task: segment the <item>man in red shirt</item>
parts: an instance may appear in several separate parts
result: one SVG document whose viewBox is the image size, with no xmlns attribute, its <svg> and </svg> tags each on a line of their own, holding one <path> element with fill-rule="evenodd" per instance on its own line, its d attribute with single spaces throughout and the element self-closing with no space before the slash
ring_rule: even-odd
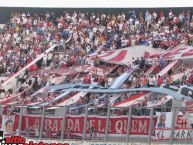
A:
<svg viewBox="0 0 193 145">
<path fill-rule="evenodd" d="M 83 82 L 85 84 L 91 84 L 91 79 L 90 75 L 86 75 L 88 76 L 84 77 Z"/>
<path fill-rule="evenodd" d="M 162 86 L 160 85 L 163 84 L 163 79 L 159 74 L 158 79 L 158 86 Z"/>
</svg>

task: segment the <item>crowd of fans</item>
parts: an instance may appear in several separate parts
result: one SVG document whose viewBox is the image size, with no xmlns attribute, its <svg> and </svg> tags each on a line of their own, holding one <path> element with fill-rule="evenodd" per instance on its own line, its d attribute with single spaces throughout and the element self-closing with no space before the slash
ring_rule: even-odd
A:
<svg viewBox="0 0 193 145">
<path fill-rule="evenodd" d="M 126 14 L 122 13 L 116 15 L 103 13 L 99 14 L 95 13 L 87 13 L 77 12 L 71 13 L 65 12 L 58 16 L 57 16 L 52 12 L 48 12 L 44 14 L 18 13 L 11 14 L 10 20 L 0 31 L 0 50 L 1 54 L 0 59 L 0 77 L 9 77 L 15 73 L 37 57 L 51 46 L 56 43 L 56 48 L 31 67 L 17 79 L 19 85 L 24 84 L 18 90 L 19 94 L 29 89 L 31 91 L 23 94 L 22 99 L 43 87 L 48 85 L 52 85 L 56 83 L 54 78 L 57 76 L 51 75 L 45 76 L 40 73 L 42 70 L 52 68 L 62 68 L 87 64 L 99 66 L 104 64 L 92 59 L 89 55 L 97 51 L 99 54 L 104 51 L 119 49 L 132 46 L 143 45 L 152 47 L 166 49 L 174 47 L 179 44 L 193 45 L 193 17 L 189 10 L 177 14 L 171 11 L 169 13 L 152 11 L 152 12 L 147 10 L 144 12 L 140 12 L 130 11 Z M 124 86 L 128 88 L 135 87 L 144 87 L 161 86 L 164 82 L 170 85 L 175 84 L 183 84 L 192 83 L 191 66 L 180 64 L 179 70 L 171 70 L 165 77 L 155 75 L 166 66 L 169 62 L 159 58 L 157 62 L 152 59 L 143 58 L 134 59 L 131 66 L 118 66 L 111 74 L 104 76 L 94 75 L 92 74 L 86 75 L 80 79 L 84 84 L 98 84 L 105 87 L 109 87 L 113 79 L 121 74 L 131 67 L 139 63 L 140 69 L 129 77 Z M 177 82 L 173 80 L 173 76 L 179 71 L 184 72 L 182 79 L 177 81 Z M 94 98 L 88 96 L 78 102 L 77 105 L 82 105 L 86 104 Z M 144 74 L 154 63 L 158 63 L 154 71 L 146 76 Z M 104 104 L 108 104 L 108 99 L 103 100 Z M 13 90 L 9 90 L 9 94 L 13 92 Z M 70 41 L 66 41 L 71 37 Z"/>
<path fill-rule="evenodd" d="M 78 12 L 71 13 L 65 12 L 59 16 L 57 16 L 52 12 L 48 12 L 44 14 L 18 13 L 12 13 L 10 20 L 0 32 L 0 39 L 1 57 L 0 72 L 2 77 L 4 75 L 9 76 L 16 72 L 44 51 L 55 42 L 60 46 L 57 50 L 64 51 L 68 54 L 72 54 L 77 60 L 78 65 L 83 65 L 86 58 L 86 54 L 90 54 L 96 50 L 99 46 L 104 45 L 103 48 L 110 49 L 116 49 L 138 45 L 145 45 L 164 48 L 165 49 L 181 44 L 192 45 L 193 20 L 190 11 L 182 12 L 178 15 L 171 11 L 167 14 L 162 11 L 158 12 L 151 12 L 147 10 L 145 13 L 132 11 L 127 14 L 122 13 L 117 15 L 109 14 L 84 13 Z M 53 63 L 57 64 L 68 60 L 63 59 L 67 57 L 65 54 L 52 52 L 40 62 L 37 64 L 40 68 L 42 63 L 48 66 Z M 72 33 L 73 37 L 70 43 L 65 44 L 65 40 L 68 39 L 70 33 Z"/>
<path fill-rule="evenodd" d="M 18 13 L 11 14 L 10 20 L 0 31 L 0 77 L 9 77 L 18 71 L 37 57 L 54 44 L 58 46 L 17 78 L 17 90 L 9 90 L 7 91 L 0 89 L 0 97 L 10 96 L 14 93 L 19 93 L 19 100 L 25 103 L 48 102 L 52 105 L 56 105 L 62 101 L 66 100 L 77 93 L 72 93 L 53 103 L 49 102 L 61 93 L 49 93 L 37 94 L 30 97 L 35 92 L 46 86 L 56 84 L 56 77 L 60 77 L 56 74 L 43 74 L 44 70 L 64 68 L 74 66 L 82 66 L 86 64 L 105 68 L 109 67 L 113 69 L 110 73 L 103 76 L 91 73 L 85 74 L 68 76 L 61 82 L 72 83 L 76 80 L 84 84 L 96 84 L 105 87 L 109 87 L 115 78 L 119 76 L 136 65 L 139 65 L 139 69 L 132 74 L 125 82 L 122 87 L 127 88 L 154 87 L 162 86 L 163 84 L 172 85 L 178 85 L 193 84 L 192 65 L 179 62 L 178 67 L 174 67 L 164 76 L 156 75 L 171 62 L 158 58 L 159 59 L 140 57 L 142 58 L 132 59 L 131 65 L 127 66 L 117 66 L 101 62 L 95 58 L 89 56 L 97 51 L 97 55 L 109 50 L 114 50 L 132 46 L 142 45 L 156 48 L 169 49 L 181 44 L 189 45 L 193 46 L 193 15 L 188 11 L 177 13 L 172 12 L 166 13 L 162 11 L 147 11 L 141 12 L 130 11 L 126 14 L 122 13 L 116 15 L 112 14 L 99 13 L 87 13 L 77 12 L 71 13 L 65 12 L 58 16 L 52 12 L 48 12 L 44 14 Z M 87 104 L 91 104 L 88 113 L 107 116 L 107 107 L 115 96 L 111 95 L 107 95 L 101 99 L 101 96 L 105 94 L 95 93 L 88 93 L 84 96 L 81 96 L 77 102 L 71 105 L 72 109 L 68 109 L 68 113 L 74 115 L 81 114 L 85 111 L 83 107 Z M 153 94 L 138 103 L 132 111 L 132 115 L 149 115 L 151 110 L 142 108 L 144 107 L 151 106 L 150 102 L 158 101 L 157 106 L 162 108 L 156 111 L 172 111 L 167 108 L 172 106 L 172 100 L 165 97 Z M 140 92 L 120 94 L 114 103 L 118 103 L 128 99 L 132 96 L 136 95 Z M 127 115 L 129 112 L 128 108 L 110 110 L 110 115 Z M 155 69 L 149 74 L 144 73 L 155 64 Z M 174 79 L 175 75 L 182 73 L 181 79 Z M 35 131 L 35 137 L 40 136 L 38 127 Z M 94 128 L 90 128 L 91 137 L 93 138 Z M 31 114 L 35 110 L 28 108 L 27 112 Z M 30 130 L 26 128 L 26 135 L 30 136 Z M 45 135 L 50 133 L 49 128 Z M 182 101 L 184 107 L 185 101 Z M 50 114 L 55 112 L 49 111 Z M 19 111 L 19 107 L 18 109 L 13 111 Z"/>
</svg>

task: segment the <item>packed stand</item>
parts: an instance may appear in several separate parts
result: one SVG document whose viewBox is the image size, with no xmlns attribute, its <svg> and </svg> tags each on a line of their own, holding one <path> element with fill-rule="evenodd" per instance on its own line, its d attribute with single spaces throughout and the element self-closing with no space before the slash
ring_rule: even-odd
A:
<svg viewBox="0 0 193 145">
<path fill-rule="evenodd" d="M 100 48 L 105 51 L 139 45 L 144 45 L 157 48 L 167 49 L 175 46 L 179 44 L 192 45 L 193 22 L 191 13 L 188 11 L 177 14 L 171 11 L 167 14 L 162 11 L 160 12 L 151 12 L 147 10 L 145 13 L 141 12 L 138 14 L 134 11 L 130 11 L 126 14 L 122 13 L 117 15 L 75 12 L 71 14 L 66 12 L 57 17 L 53 12 L 48 12 L 44 14 L 16 13 L 12 14 L 10 20 L 1 31 L 0 36 L 1 57 L 0 72 L 1 76 L 8 77 L 15 73 L 42 53 L 47 49 L 54 44 L 59 45 L 55 50 L 47 54 L 48 55 L 39 61 L 22 75 L 18 78 L 18 82 L 21 84 L 25 83 L 24 86 L 18 89 L 19 93 L 23 92 L 27 88 L 32 88 L 32 91 L 24 94 L 23 98 L 29 95 L 47 85 L 51 85 L 55 84 L 54 75 L 48 76 L 43 76 L 35 72 L 52 67 L 56 68 L 61 67 L 67 67 L 87 64 L 99 66 L 100 63 L 91 59 L 89 56 Z M 103 77 L 90 74 L 82 78 L 82 82 L 85 84 L 91 84 L 95 83 L 108 88 L 112 80 L 134 65 L 139 64 L 140 66 L 140 71 L 132 75 L 125 84 L 127 88 L 134 87 L 159 86 L 164 83 L 173 84 L 171 71 L 165 79 L 160 76 L 157 79 L 156 72 L 147 76 L 143 76 L 144 72 L 155 63 L 157 63 L 158 63 L 157 73 L 169 63 L 160 59 L 159 62 L 152 60 L 154 59 L 147 60 L 144 58 L 138 58 L 137 60 L 133 60 L 132 65 L 128 68 L 118 67 L 112 76 L 107 76 Z M 188 72 L 180 81 L 180 83 L 184 84 L 188 82 L 192 82 L 192 77 Z M 88 103 L 91 99 L 87 96 L 86 99 L 78 103 L 77 105 Z M 72 38 L 69 43 L 64 43 L 69 37 L 72 33 Z"/>
</svg>

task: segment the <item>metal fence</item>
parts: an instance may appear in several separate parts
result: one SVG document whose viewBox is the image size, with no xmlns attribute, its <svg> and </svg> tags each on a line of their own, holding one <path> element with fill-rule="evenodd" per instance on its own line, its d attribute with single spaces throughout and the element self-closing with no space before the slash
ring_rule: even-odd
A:
<svg viewBox="0 0 193 145">
<path fill-rule="evenodd" d="M 94 107 L 86 106 L 83 108 L 70 108 L 66 106 L 56 106 L 42 107 L 38 109 L 32 109 L 33 106 L 13 106 L 7 109 L 7 112 L 3 111 L 2 120 L 2 128 L 9 123 L 7 123 L 13 115 L 14 117 L 14 121 L 12 129 L 13 131 L 6 135 L 22 135 L 27 137 L 25 138 L 48 139 L 59 139 L 64 140 L 68 139 L 73 140 L 81 140 L 85 141 L 87 140 L 108 142 L 109 141 L 117 141 L 126 143 L 133 142 L 144 142 L 148 144 L 157 143 L 168 143 L 172 144 L 177 142 L 180 143 L 193 144 L 193 132 L 192 128 L 193 120 L 192 112 L 193 108 L 171 107 L 162 108 L 158 107 L 139 107 L 141 106 L 123 108 L 103 107 Z M 57 107 L 57 109 L 53 110 L 54 109 L 50 107 Z M 4 129 L 8 129 L 7 125 Z M 6 117 L 8 118 L 6 121 Z M 7 130 L 4 132 L 8 132 Z"/>
</svg>

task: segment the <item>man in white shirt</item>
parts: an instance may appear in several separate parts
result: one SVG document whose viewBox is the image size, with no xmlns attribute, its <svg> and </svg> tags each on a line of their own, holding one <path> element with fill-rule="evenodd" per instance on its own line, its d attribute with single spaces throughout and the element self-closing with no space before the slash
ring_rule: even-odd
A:
<svg viewBox="0 0 193 145">
<path fill-rule="evenodd" d="M 52 75 L 50 78 L 50 84 L 52 85 L 56 84 L 55 75 Z"/>
<path fill-rule="evenodd" d="M 154 85 L 154 81 L 153 76 L 152 76 L 148 78 L 148 85 L 149 87 L 153 87 Z"/>
</svg>

